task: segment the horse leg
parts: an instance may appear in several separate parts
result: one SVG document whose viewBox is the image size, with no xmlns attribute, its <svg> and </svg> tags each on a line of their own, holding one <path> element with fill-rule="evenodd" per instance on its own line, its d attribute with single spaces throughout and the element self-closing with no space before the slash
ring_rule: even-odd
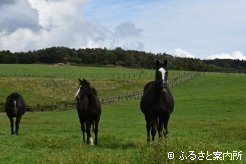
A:
<svg viewBox="0 0 246 164">
<path fill-rule="evenodd" d="M 165 135 L 163 129 L 164 131 L 164 121 L 162 117 L 160 117 L 159 120 L 158 126 L 158 130 L 159 138 L 165 137 L 163 136 Z"/>
<path fill-rule="evenodd" d="M 21 118 L 21 116 L 17 116 L 16 119 L 16 128 L 15 126 L 16 130 L 15 128 L 15 134 L 18 135 L 19 127 L 20 122 Z"/>
<path fill-rule="evenodd" d="M 87 140 L 87 144 L 93 145 L 93 140 L 91 136 L 91 121 L 89 120 L 87 121 L 86 122 L 86 126 Z"/>
<path fill-rule="evenodd" d="M 156 118 L 153 118 L 151 122 L 151 131 L 152 137 L 152 141 L 154 141 L 155 136 L 156 132 L 156 128 L 157 122 Z"/>
<path fill-rule="evenodd" d="M 150 127 L 151 129 L 150 119 L 148 115 L 146 113 L 145 116 L 146 123 L 147 135 L 147 141 L 149 144 L 150 140 Z"/>
<path fill-rule="evenodd" d="M 14 132 L 14 122 L 13 117 L 9 117 L 11 130 L 11 133 L 13 136 Z"/>
<path fill-rule="evenodd" d="M 83 142 L 85 142 L 85 126 L 83 122 L 81 122 L 81 129 L 83 137 Z"/>
<path fill-rule="evenodd" d="M 81 126 L 81 130 L 83 138 L 83 142 L 85 142 L 85 122 L 83 118 L 80 113 L 78 113 L 79 117 L 80 124 Z"/>
<path fill-rule="evenodd" d="M 98 145 L 97 137 L 98 135 L 98 129 L 99 119 L 96 119 L 95 122 L 94 132 L 95 134 L 95 144 Z"/>
<path fill-rule="evenodd" d="M 85 126 L 84 122 L 81 117 L 79 117 L 80 119 L 81 130 L 83 137 L 83 142 L 85 142 Z"/>
<path fill-rule="evenodd" d="M 171 114 L 167 114 L 164 120 L 164 135 L 167 141 L 168 127 L 168 123 L 170 115 Z"/>
</svg>

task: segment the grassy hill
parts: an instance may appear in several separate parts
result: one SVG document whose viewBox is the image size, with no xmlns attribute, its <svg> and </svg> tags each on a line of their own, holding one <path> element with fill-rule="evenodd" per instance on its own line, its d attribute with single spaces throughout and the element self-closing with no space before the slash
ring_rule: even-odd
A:
<svg viewBox="0 0 246 164">
<path fill-rule="evenodd" d="M 19 64 L 0 64 L 0 102 L 4 103 L 8 94 L 16 91 L 22 93 L 27 102 L 27 104 L 31 106 L 39 104 L 47 104 L 58 103 L 62 101 L 69 102 L 74 101 L 74 95 L 78 86 L 78 78 L 84 78 L 90 81 L 92 86 L 96 88 L 101 99 L 110 96 L 121 95 L 129 92 L 142 90 L 143 86 L 149 81 L 154 79 L 154 70 L 146 69 L 133 69 L 121 67 L 101 67 L 79 66 L 61 66 L 53 65 L 31 64 L 27 65 Z M 169 76 L 170 80 L 173 77 L 184 73 L 184 71 L 170 71 Z"/>
<path fill-rule="evenodd" d="M 169 130 L 168 143 L 166 144 L 157 140 L 149 147 L 146 142 L 146 133 L 144 117 L 139 108 L 139 100 L 103 105 L 102 113 L 99 128 L 99 146 L 89 146 L 82 143 L 82 139 L 79 122 L 76 110 L 63 111 L 59 112 L 29 112 L 24 115 L 20 125 L 20 136 L 14 136 L 10 135 L 9 121 L 5 113 L 0 113 L 0 162 L 5 163 L 111 163 L 190 163 L 211 163 L 205 158 L 212 159 L 214 156 L 213 152 L 230 153 L 242 151 L 241 161 L 230 161 L 228 157 L 221 161 L 212 161 L 216 163 L 246 163 L 245 155 L 246 147 L 245 139 L 246 129 L 246 113 L 245 109 L 246 103 L 246 97 L 245 93 L 246 89 L 246 76 L 241 74 L 228 74 L 206 73 L 204 74 L 171 89 L 175 99 L 175 109 L 171 116 L 169 124 Z M 129 83 L 125 86 L 118 84 L 126 80 L 116 80 L 116 84 L 122 87 L 116 87 L 117 92 L 124 92 L 124 87 L 131 88 L 133 83 Z M 168 159 L 168 152 L 174 152 L 174 159 Z M 200 157 L 203 161 L 197 160 L 201 152 L 205 153 L 204 158 Z M 136 85 L 136 87 L 150 79 L 146 78 Z M 10 79 L 13 77 L 1 77 L 2 78 Z M 189 151 L 194 151 L 195 156 Z M 76 85 L 76 79 L 72 79 Z"/>
</svg>

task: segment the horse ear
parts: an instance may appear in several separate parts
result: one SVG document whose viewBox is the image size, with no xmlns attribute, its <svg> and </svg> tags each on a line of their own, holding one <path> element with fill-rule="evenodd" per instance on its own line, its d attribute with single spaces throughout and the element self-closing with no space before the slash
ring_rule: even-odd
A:
<svg viewBox="0 0 246 164">
<path fill-rule="evenodd" d="M 91 84 L 85 79 L 83 79 L 83 82 L 89 85 Z"/>
<path fill-rule="evenodd" d="M 159 68 L 160 63 L 158 59 L 156 61 L 156 68 Z"/>
<path fill-rule="evenodd" d="M 78 79 L 81 84 L 82 80 L 79 78 L 80 79 Z"/>
<path fill-rule="evenodd" d="M 165 60 L 164 63 L 164 67 L 168 66 L 167 65 L 167 60 Z"/>
</svg>

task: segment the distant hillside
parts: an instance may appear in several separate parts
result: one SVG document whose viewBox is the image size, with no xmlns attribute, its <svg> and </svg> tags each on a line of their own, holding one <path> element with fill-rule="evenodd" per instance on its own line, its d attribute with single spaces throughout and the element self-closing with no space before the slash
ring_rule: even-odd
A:
<svg viewBox="0 0 246 164">
<path fill-rule="evenodd" d="M 166 53 L 160 54 L 147 53 L 147 52 L 131 50 L 125 50 L 118 48 L 111 50 L 99 48 L 91 49 L 88 48 L 84 49 L 72 49 L 64 47 L 52 47 L 35 51 L 23 52 L 17 52 L 13 53 L 9 51 L 0 51 L 0 63 L 4 64 L 19 63 L 25 64 L 42 63 L 66 63 L 82 65 L 80 64 L 105 65 L 112 65 L 128 67 L 133 68 L 153 68 L 153 62 L 157 59 L 162 60 L 167 59 L 169 63 L 169 69 L 183 70 L 192 71 L 202 71 L 225 72 L 235 72 L 246 73 L 246 61 L 225 59 L 205 60 L 186 58 L 175 57 Z"/>
<path fill-rule="evenodd" d="M 237 72 L 246 73 L 246 61 L 242 60 L 238 60 L 224 59 L 215 59 L 213 60 L 204 60 L 204 62 L 210 65 L 213 65 L 221 68 L 226 72 Z"/>
</svg>

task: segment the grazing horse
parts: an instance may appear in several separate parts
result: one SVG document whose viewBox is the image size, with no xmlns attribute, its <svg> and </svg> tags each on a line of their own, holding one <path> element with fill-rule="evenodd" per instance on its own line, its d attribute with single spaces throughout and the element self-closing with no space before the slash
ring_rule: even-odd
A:
<svg viewBox="0 0 246 164">
<path fill-rule="evenodd" d="M 143 91 L 143 95 L 140 102 L 140 107 L 145 116 L 147 133 L 147 142 L 151 141 L 150 140 L 150 131 L 151 129 L 152 141 L 154 141 L 155 136 L 156 132 L 156 128 L 157 130 L 158 128 L 159 138 L 163 137 L 167 138 L 168 128 L 168 123 L 170 115 L 173 112 L 174 108 L 174 100 L 167 83 L 168 73 L 165 69 L 167 65 L 166 59 L 162 65 L 157 59 L 156 64 L 156 70 L 155 81 L 152 81 L 146 84 Z"/>
<path fill-rule="evenodd" d="M 83 140 L 85 143 L 85 132 L 86 130 L 87 138 L 87 144 L 89 144 L 93 145 L 93 140 L 91 136 L 91 127 L 93 128 L 95 135 L 95 142 L 96 146 L 98 143 L 97 139 L 98 133 L 98 126 L 100 118 L 101 110 L 101 104 L 97 96 L 97 94 L 96 90 L 92 87 L 91 87 L 89 82 L 84 79 L 83 80 L 79 79 L 80 84 L 77 92 L 75 96 L 76 100 L 76 106 L 81 126 L 81 130 L 83 134 Z"/>
<path fill-rule="evenodd" d="M 16 92 L 15 92 L 11 94 L 6 98 L 5 109 L 5 110 L 9 119 L 10 119 L 11 127 L 11 134 L 12 134 L 16 133 L 14 134 L 18 135 L 20 121 L 23 114 L 25 113 L 26 109 L 26 105 L 24 100 L 22 96 Z M 13 117 L 16 117 L 15 128 L 15 132 L 14 129 L 14 121 Z"/>
</svg>

